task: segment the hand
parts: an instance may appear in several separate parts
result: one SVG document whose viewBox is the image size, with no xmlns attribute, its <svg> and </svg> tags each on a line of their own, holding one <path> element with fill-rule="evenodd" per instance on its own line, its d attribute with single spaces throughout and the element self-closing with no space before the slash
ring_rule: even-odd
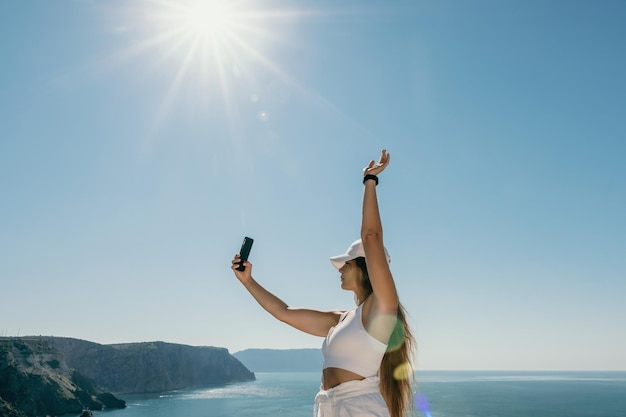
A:
<svg viewBox="0 0 626 417">
<path fill-rule="evenodd" d="M 252 264 L 249 262 L 244 262 L 245 269 L 242 271 L 236 270 L 239 266 L 241 259 L 240 254 L 236 254 L 233 260 L 232 259 L 232 264 L 231 268 L 237 278 L 240 282 L 244 283 L 250 279 L 251 277 Z"/>
<path fill-rule="evenodd" d="M 386 168 L 390 161 L 390 156 L 384 148 L 381 152 L 381 156 L 377 164 L 373 159 L 364 169 L 363 174 L 364 176 L 369 174 L 373 175 L 377 175 L 382 172 Z"/>
</svg>

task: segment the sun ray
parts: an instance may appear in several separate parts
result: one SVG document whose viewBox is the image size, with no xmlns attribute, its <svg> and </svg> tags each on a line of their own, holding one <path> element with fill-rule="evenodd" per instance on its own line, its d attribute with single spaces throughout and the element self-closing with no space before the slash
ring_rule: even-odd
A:
<svg viewBox="0 0 626 417">
<path fill-rule="evenodd" d="M 157 128 L 167 119 L 167 114 L 169 113 L 170 109 L 174 103 L 182 82 L 185 76 L 188 71 L 193 59 L 194 53 L 197 43 L 195 43 L 188 51 L 173 80 L 169 87 L 167 92 L 157 111 L 156 124 L 154 127 Z"/>
<path fill-rule="evenodd" d="M 278 47 L 286 45 L 292 48 L 301 48 L 292 32 L 297 30 L 298 20 L 328 16 L 327 11 L 308 9 L 273 9 L 250 0 L 145 0 L 130 6 L 123 6 L 126 16 L 135 16 L 134 23 L 125 25 L 131 29 L 123 36 L 132 42 L 130 46 L 120 51 L 115 64 L 119 65 L 142 54 L 150 58 L 143 68 L 152 70 L 151 76 L 159 78 L 172 77 L 160 82 L 164 85 L 162 98 L 156 105 L 152 133 L 156 133 L 169 121 L 173 111 L 183 111 L 178 105 L 183 93 L 189 94 L 186 109 L 190 116 L 207 115 L 214 117 L 225 117 L 233 142 L 245 141 L 242 129 L 242 117 L 252 117 L 266 123 L 271 115 L 266 109 L 258 109 L 259 113 L 246 114 L 244 110 L 250 97 L 257 96 L 268 75 L 302 97 L 334 107 L 328 100 L 301 83 L 281 66 L 280 58 L 272 58 Z M 108 67 L 114 64 L 105 62 Z"/>
</svg>

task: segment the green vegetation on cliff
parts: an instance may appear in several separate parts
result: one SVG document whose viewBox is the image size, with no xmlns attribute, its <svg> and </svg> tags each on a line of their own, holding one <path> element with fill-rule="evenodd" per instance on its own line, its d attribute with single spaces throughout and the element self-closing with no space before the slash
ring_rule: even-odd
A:
<svg viewBox="0 0 626 417">
<path fill-rule="evenodd" d="M 0 338 L 0 415 L 15 417 L 45 415 L 61 415 L 69 413 L 80 413 L 85 406 L 98 411 L 104 408 L 125 408 L 125 402 L 98 388 L 89 379 L 67 365 L 62 355 L 51 346 L 45 338 Z"/>
<path fill-rule="evenodd" d="M 125 407 L 125 402 L 108 393 L 137 393 L 158 392 L 255 380 L 254 374 L 224 348 L 208 347 L 198 347 L 160 342 L 103 345 L 78 339 L 40 336 L 15 338 L 0 337 L 0 417 L 25 417 L 47 415 L 79 414 L 85 406 L 93 410 Z"/>
<path fill-rule="evenodd" d="M 152 342 L 106 345 L 75 339 L 67 338 L 49 337 L 49 343 L 62 353 L 67 364 L 93 380 L 101 388 L 116 393 L 137 393 L 160 392 L 172 390 L 255 380 L 255 376 L 238 360 L 230 354 L 227 349 L 214 347 L 199 347 L 161 342 Z"/>
</svg>

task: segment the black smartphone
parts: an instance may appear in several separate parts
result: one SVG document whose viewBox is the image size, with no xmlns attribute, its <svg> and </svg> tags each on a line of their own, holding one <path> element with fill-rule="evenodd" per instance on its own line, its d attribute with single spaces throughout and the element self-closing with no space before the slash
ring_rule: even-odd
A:
<svg viewBox="0 0 626 417">
<path fill-rule="evenodd" d="M 236 269 L 239 271 L 244 271 L 246 267 L 242 264 L 247 261 L 251 250 L 252 245 L 254 240 L 253 239 L 249 237 L 245 237 L 242 244 L 240 251 L 240 260 L 241 258 L 239 265 Z"/>
</svg>

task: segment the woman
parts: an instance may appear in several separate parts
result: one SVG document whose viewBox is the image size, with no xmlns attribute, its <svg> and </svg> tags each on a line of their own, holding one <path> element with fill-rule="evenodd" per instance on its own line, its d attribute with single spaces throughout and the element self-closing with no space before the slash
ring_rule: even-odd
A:
<svg viewBox="0 0 626 417">
<path fill-rule="evenodd" d="M 251 275 L 252 265 L 246 261 L 244 271 L 237 270 L 240 260 L 238 253 L 232 261 L 232 269 L 239 280 L 262 307 L 276 318 L 304 332 L 325 338 L 322 347 L 324 358 L 321 388 L 315 399 L 315 417 L 374 416 L 404 417 L 412 405 L 411 383 L 413 374 L 411 364 L 414 342 L 406 321 L 403 307 L 400 303 L 389 265 L 390 258 L 383 244 L 383 233 L 376 192 L 379 174 L 388 166 L 391 156 L 383 149 L 379 162 L 371 161 L 363 171 L 364 190 L 361 231 L 361 238 L 353 243 L 343 255 L 332 257 L 330 262 L 341 272 L 341 288 L 354 292 L 357 307 L 349 311 L 320 311 L 290 307 L 255 281 Z"/>
</svg>

